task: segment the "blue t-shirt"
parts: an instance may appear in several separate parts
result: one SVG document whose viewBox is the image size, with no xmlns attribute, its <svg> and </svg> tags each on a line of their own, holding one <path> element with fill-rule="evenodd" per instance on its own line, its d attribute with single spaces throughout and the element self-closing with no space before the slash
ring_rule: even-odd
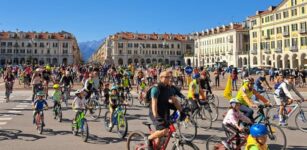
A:
<svg viewBox="0 0 307 150">
<path fill-rule="evenodd" d="M 265 81 L 266 80 L 265 77 L 261 77 L 257 78 L 257 80 L 255 81 L 255 85 L 254 86 L 256 90 L 260 89 L 261 91 L 263 89 L 263 85 L 262 87 L 261 82 Z"/>
<path fill-rule="evenodd" d="M 34 104 L 35 110 L 43 110 L 45 104 L 47 106 L 48 105 L 46 101 L 47 100 L 35 100 Z"/>
</svg>

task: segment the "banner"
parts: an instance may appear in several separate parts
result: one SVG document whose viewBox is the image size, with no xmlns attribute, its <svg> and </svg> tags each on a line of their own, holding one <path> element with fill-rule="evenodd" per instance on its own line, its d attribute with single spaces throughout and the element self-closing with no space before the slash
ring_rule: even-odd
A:
<svg viewBox="0 0 307 150">
<path fill-rule="evenodd" d="M 231 75 L 229 75 L 226 85 L 224 92 L 224 97 L 228 100 L 230 100 L 232 97 L 232 80 Z"/>
</svg>

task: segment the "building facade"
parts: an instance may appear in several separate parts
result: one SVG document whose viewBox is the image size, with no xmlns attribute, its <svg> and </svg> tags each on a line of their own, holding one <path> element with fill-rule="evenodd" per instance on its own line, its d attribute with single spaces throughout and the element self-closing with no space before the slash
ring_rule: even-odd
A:
<svg viewBox="0 0 307 150">
<path fill-rule="evenodd" d="M 183 65 L 184 63 L 184 55 L 189 55 L 193 54 L 194 46 L 194 41 L 188 35 L 174 34 L 142 34 L 127 32 L 122 32 L 110 36 L 106 39 L 96 52 L 91 57 L 90 61 L 95 62 L 111 64 L 120 65 L 127 65 L 132 63 L 137 64 L 157 64 L 155 63 L 165 64 L 176 65 L 174 64 Z"/>
<path fill-rule="evenodd" d="M 81 63 L 81 56 L 79 48 L 77 42 L 76 38 L 70 33 L 62 31 L 57 33 L 51 33 L 21 32 L 0 32 L 0 65 L 7 64 L 38 64 L 42 65 L 44 64 L 57 65 L 66 64 L 66 65 L 73 64 L 77 64 Z"/>
<path fill-rule="evenodd" d="M 303 67 L 307 62 L 307 1 L 303 0 L 284 0 L 277 6 L 270 6 L 267 10 L 263 11 L 257 11 L 255 16 L 248 17 L 248 21 L 250 22 L 250 44 L 251 64 L 253 67 L 260 66 L 271 66 L 277 68 L 296 68 Z"/>
<path fill-rule="evenodd" d="M 227 66 L 239 67 L 248 66 L 249 37 L 249 33 L 248 29 L 244 24 L 238 23 L 232 23 L 226 26 L 225 25 L 218 27 L 210 29 L 205 30 L 200 32 L 193 33 L 195 42 L 195 55 L 194 61 L 196 66 L 200 66 L 213 67 L 218 65 Z"/>
</svg>

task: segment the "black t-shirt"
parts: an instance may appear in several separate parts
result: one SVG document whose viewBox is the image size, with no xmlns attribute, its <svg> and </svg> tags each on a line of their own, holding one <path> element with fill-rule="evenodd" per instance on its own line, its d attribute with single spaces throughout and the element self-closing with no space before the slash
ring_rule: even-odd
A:
<svg viewBox="0 0 307 150">
<path fill-rule="evenodd" d="M 49 71 L 44 70 L 42 73 L 44 81 L 45 80 L 50 80 L 50 78 L 51 72 Z"/>
</svg>

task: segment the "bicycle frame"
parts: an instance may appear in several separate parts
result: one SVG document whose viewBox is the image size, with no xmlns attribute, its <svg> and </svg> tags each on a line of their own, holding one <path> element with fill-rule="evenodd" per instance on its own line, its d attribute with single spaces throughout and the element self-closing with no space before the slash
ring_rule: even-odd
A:
<svg viewBox="0 0 307 150">
<path fill-rule="evenodd" d="M 157 144 L 154 140 L 152 141 L 153 147 L 154 150 L 166 150 L 166 149 L 171 137 L 172 137 L 173 133 L 177 132 L 176 131 L 176 129 L 174 125 L 175 124 L 170 124 L 168 130 L 169 128 L 169 132 L 167 136 L 163 138 L 167 138 L 166 139 L 163 143 L 160 143 L 161 146 L 159 148 L 159 144 L 158 146 Z M 150 126 L 148 126 L 149 130 L 149 133 L 153 133 L 153 132 Z"/>
<path fill-rule="evenodd" d="M 230 139 L 228 143 L 233 143 L 234 140 L 236 143 L 236 140 L 239 140 L 243 141 L 241 142 L 240 143 L 238 146 L 236 144 L 236 148 L 233 150 L 241 150 L 241 146 L 242 147 L 246 144 L 247 140 L 246 140 L 248 136 L 248 134 L 241 136 L 239 133 L 239 139 L 238 138 L 237 136 L 236 138 L 236 136 L 231 139 Z"/>
<path fill-rule="evenodd" d="M 77 129 L 80 129 L 81 128 L 82 130 L 83 126 L 83 120 L 85 117 L 85 115 L 83 111 L 78 115 L 78 116 L 76 120 L 77 124 L 75 125 L 77 125 Z"/>
<path fill-rule="evenodd" d="M 118 124 L 119 116 L 122 115 L 123 115 L 122 109 L 121 106 L 118 106 L 115 110 L 115 111 L 112 117 L 113 117 L 113 121 L 112 119 L 114 125 L 117 125 Z"/>
</svg>

